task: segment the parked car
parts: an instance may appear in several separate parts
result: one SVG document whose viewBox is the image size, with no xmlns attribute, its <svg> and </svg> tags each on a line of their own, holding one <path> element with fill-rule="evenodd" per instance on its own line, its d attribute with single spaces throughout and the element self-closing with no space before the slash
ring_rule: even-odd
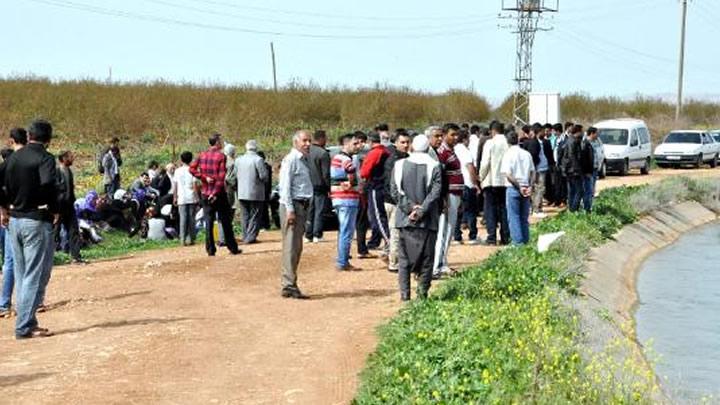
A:
<svg viewBox="0 0 720 405">
<path fill-rule="evenodd" d="M 663 142 L 655 149 L 654 156 L 655 160 L 660 167 L 667 167 L 671 166 L 678 167 L 682 165 L 692 165 L 698 168 L 705 163 L 709 164 L 713 168 L 717 166 L 720 153 L 720 143 L 716 142 L 713 136 L 706 132 L 701 130 L 679 130 L 670 132 L 665 138 Z"/>
<path fill-rule="evenodd" d="M 598 130 L 598 135 L 604 146 L 605 154 L 605 163 L 601 172 L 616 172 L 622 175 L 628 174 L 631 169 L 636 168 L 640 169 L 641 174 L 648 174 L 650 169 L 652 151 L 651 136 L 647 126 L 643 120 L 633 119 L 615 119 L 598 122 L 594 125 Z"/>
<path fill-rule="evenodd" d="M 710 131 L 710 135 L 713 136 L 714 140 L 718 143 L 720 143 L 720 129 L 718 129 Z"/>
</svg>

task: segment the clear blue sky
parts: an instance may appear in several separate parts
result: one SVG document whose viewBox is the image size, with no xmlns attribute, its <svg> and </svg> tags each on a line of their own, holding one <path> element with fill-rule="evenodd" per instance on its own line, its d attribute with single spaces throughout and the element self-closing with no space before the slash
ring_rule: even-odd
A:
<svg viewBox="0 0 720 405">
<path fill-rule="evenodd" d="M 271 84 L 270 41 L 275 41 L 280 85 L 296 80 L 324 85 L 367 86 L 377 82 L 436 92 L 472 86 L 495 103 L 512 91 L 516 39 L 510 30 L 499 27 L 513 22 L 498 18 L 501 0 L 460 0 L 428 1 L 392 0 L 315 0 L 311 1 L 265 0 L 12 0 L 2 2 L 3 34 L 0 43 L 0 76 L 32 74 L 58 79 L 91 78 L 105 80 L 112 65 L 113 80 L 123 81 L 163 79 L 172 81 Z M 554 31 L 538 33 L 535 50 L 535 91 L 585 92 L 594 95 L 672 95 L 676 89 L 680 12 L 680 0 L 560 0 L 560 12 L 543 23 Z M 720 0 L 693 0 L 689 5 L 686 81 L 686 95 L 720 99 Z"/>
</svg>

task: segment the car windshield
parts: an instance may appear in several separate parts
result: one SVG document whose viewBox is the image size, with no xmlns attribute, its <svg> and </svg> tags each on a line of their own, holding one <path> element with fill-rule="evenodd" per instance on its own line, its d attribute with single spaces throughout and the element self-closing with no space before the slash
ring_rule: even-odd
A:
<svg viewBox="0 0 720 405">
<path fill-rule="evenodd" d="M 720 132 L 716 132 L 712 133 L 712 135 L 716 142 L 720 142 Z"/>
<path fill-rule="evenodd" d="M 628 141 L 628 130 L 624 129 L 599 129 L 599 137 L 603 144 L 610 145 L 627 145 Z"/>
<path fill-rule="evenodd" d="M 664 143 L 682 143 L 697 144 L 701 144 L 701 137 L 699 133 L 679 132 L 674 132 L 669 134 L 665 139 Z"/>
</svg>

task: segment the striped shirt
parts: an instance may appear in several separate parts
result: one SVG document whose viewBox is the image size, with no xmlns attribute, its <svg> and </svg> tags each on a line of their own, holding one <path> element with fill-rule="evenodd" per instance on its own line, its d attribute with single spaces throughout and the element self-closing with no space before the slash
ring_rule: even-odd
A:
<svg viewBox="0 0 720 405">
<path fill-rule="evenodd" d="M 345 153 L 341 152 L 332 158 L 330 167 L 331 189 L 330 195 L 334 205 L 355 206 L 359 205 L 359 201 L 360 197 L 358 189 L 358 184 L 355 165 L 352 157 Z"/>
<path fill-rule="evenodd" d="M 464 185 L 460 161 L 452 148 L 451 148 L 444 141 L 437 151 L 438 158 L 443 167 L 443 182 L 446 186 L 449 193 L 456 195 L 463 195 Z"/>
</svg>

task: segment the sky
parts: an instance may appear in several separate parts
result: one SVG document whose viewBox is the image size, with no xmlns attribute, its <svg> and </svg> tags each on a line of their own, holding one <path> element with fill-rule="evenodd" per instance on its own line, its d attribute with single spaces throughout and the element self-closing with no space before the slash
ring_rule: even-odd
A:
<svg viewBox="0 0 720 405">
<path fill-rule="evenodd" d="M 472 89 L 496 104 L 513 90 L 516 40 L 511 28 L 515 20 L 502 18 L 513 14 L 501 11 L 502 0 L 310 0 L 4 0 L 0 5 L 4 32 L 0 40 L 0 77 L 34 75 L 56 79 L 108 79 L 110 67 L 113 81 L 162 80 L 177 82 L 272 85 L 271 42 L 275 45 L 279 86 L 294 82 L 353 87 L 381 85 L 402 86 L 438 93 L 454 88 Z M 534 50 L 534 90 L 567 93 L 582 92 L 592 96 L 632 97 L 637 94 L 672 98 L 676 91 L 681 8 L 679 0 L 560 0 L 559 12 L 544 16 L 541 26 L 550 30 L 537 33 Z M 720 23 L 720 0 L 694 0 L 689 3 L 685 79 L 685 96 L 720 101 Z"/>
</svg>

